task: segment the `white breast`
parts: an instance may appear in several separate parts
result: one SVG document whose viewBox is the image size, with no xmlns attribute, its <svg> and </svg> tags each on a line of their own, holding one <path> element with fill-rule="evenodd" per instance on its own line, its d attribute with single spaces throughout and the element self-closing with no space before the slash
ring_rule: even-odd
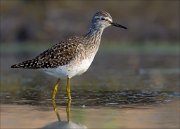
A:
<svg viewBox="0 0 180 129">
<path fill-rule="evenodd" d="M 82 60 L 81 62 L 74 64 L 73 62 L 69 64 L 62 66 L 60 66 L 56 68 L 50 68 L 44 69 L 45 72 L 50 75 L 54 76 L 58 78 L 63 78 L 69 76 L 67 77 L 71 78 L 76 75 L 80 75 L 85 72 L 87 71 L 87 70 L 90 66 L 94 58 L 94 55 L 93 57 L 86 59 Z"/>
</svg>

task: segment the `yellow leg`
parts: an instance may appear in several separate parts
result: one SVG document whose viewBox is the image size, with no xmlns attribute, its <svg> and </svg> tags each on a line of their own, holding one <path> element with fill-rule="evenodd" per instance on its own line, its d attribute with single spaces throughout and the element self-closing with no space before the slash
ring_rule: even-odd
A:
<svg viewBox="0 0 180 129">
<path fill-rule="evenodd" d="M 71 103 L 71 99 L 69 99 L 68 102 L 66 109 L 67 116 L 67 120 L 69 123 L 70 119 L 70 109 Z"/>
<path fill-rule="evenodd" d="M 71 96 L 70 83 L 70 78 L 67 77 L 67 85 L 66 90 L 68 98 L 68 100 L 71 100 Z"/>
<path fill-rule="evenodd" d="M 60 80 L 61 79 L 58 79 L 55 86 L 54 87 L 53 93 L 52 96 L 52 101 L 53 107 L 59 121 L 61 121 L 60 116 L 57 110 L 55 99 L 58 87 Z"/>
</svg>

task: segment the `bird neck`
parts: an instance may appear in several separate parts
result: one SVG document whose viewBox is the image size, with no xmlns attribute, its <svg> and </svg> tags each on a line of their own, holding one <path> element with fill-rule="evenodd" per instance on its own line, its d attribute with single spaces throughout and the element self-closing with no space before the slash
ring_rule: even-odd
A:
<svg viewBox="0 0 180 129">
<path fill-rule="evenodd" d="M 101 35 L 102 35 L 104 29 L 102 29 L 90 28 L 89 32 L 88 33 L 84 35 L 84 37 L 86 40 L 86 42 L 84 42 L 84 46 L 86 50 L 86 54 L 89 55 L 93 55 L 89 57 L 94 57 L 98 50 L 100 43 L 101 39 Z"/>
<path fill-rule="evenodd" d="M 88 33 L 86 33 L 84 37 L 91 42 L 88 43 L 93 44 L 95 45 L 96 43 L 97 45 L 100 44 L 101 37 L 103 32 L 104 28 L 101 28 L 91 27 Z"/>
</svg>

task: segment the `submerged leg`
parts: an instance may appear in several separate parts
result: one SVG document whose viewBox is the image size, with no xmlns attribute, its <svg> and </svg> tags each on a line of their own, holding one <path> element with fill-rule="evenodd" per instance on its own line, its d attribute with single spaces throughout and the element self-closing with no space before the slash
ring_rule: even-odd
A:
<svg viewBox="0 0 180 129">
<path fill-rule="evenodd" d="M 71 103 L 71 99 L 69 99 L 68 102 L 66 109 L 67 116 L 67 120 L 69 123 L 70 119 L 70 109 Z"/>
<path fill-rule="evenodd" d="M 61 121 L 60 118 L 59 114 L 57 110 L 55 99 L 58 87 L 60 80 L 61 79 L 58 79 L 55 86 L 54 87 L 53 93 L 52 96 L 52 101 L 53 107 L 59 121 Z"/>
<path fill-rule="evenodd" d="M 71 100 L 71 96 L 70 83 L 70 78 L 67 77 L 67 85 L 66 90 L 68 98 L 68 100 Z"/>
</svg>

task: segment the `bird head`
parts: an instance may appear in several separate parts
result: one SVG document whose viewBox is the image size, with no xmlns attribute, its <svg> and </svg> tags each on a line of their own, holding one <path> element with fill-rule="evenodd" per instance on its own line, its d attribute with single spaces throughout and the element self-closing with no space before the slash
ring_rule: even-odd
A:
<svg viewBox="0 0 180 129">
<path fill-rule="evenodd" d="M 121 27 L 119 28 L 128 29 L 126 27 L 121 25 L 117 23 L 114 23 L 110 14 L 105 11 L 99 11 L 97 12 L 96 12 L 92 19 L 92 24 L 94 28 L 99 29 L 104 29 L 110 26 Z"/>
</svg>

